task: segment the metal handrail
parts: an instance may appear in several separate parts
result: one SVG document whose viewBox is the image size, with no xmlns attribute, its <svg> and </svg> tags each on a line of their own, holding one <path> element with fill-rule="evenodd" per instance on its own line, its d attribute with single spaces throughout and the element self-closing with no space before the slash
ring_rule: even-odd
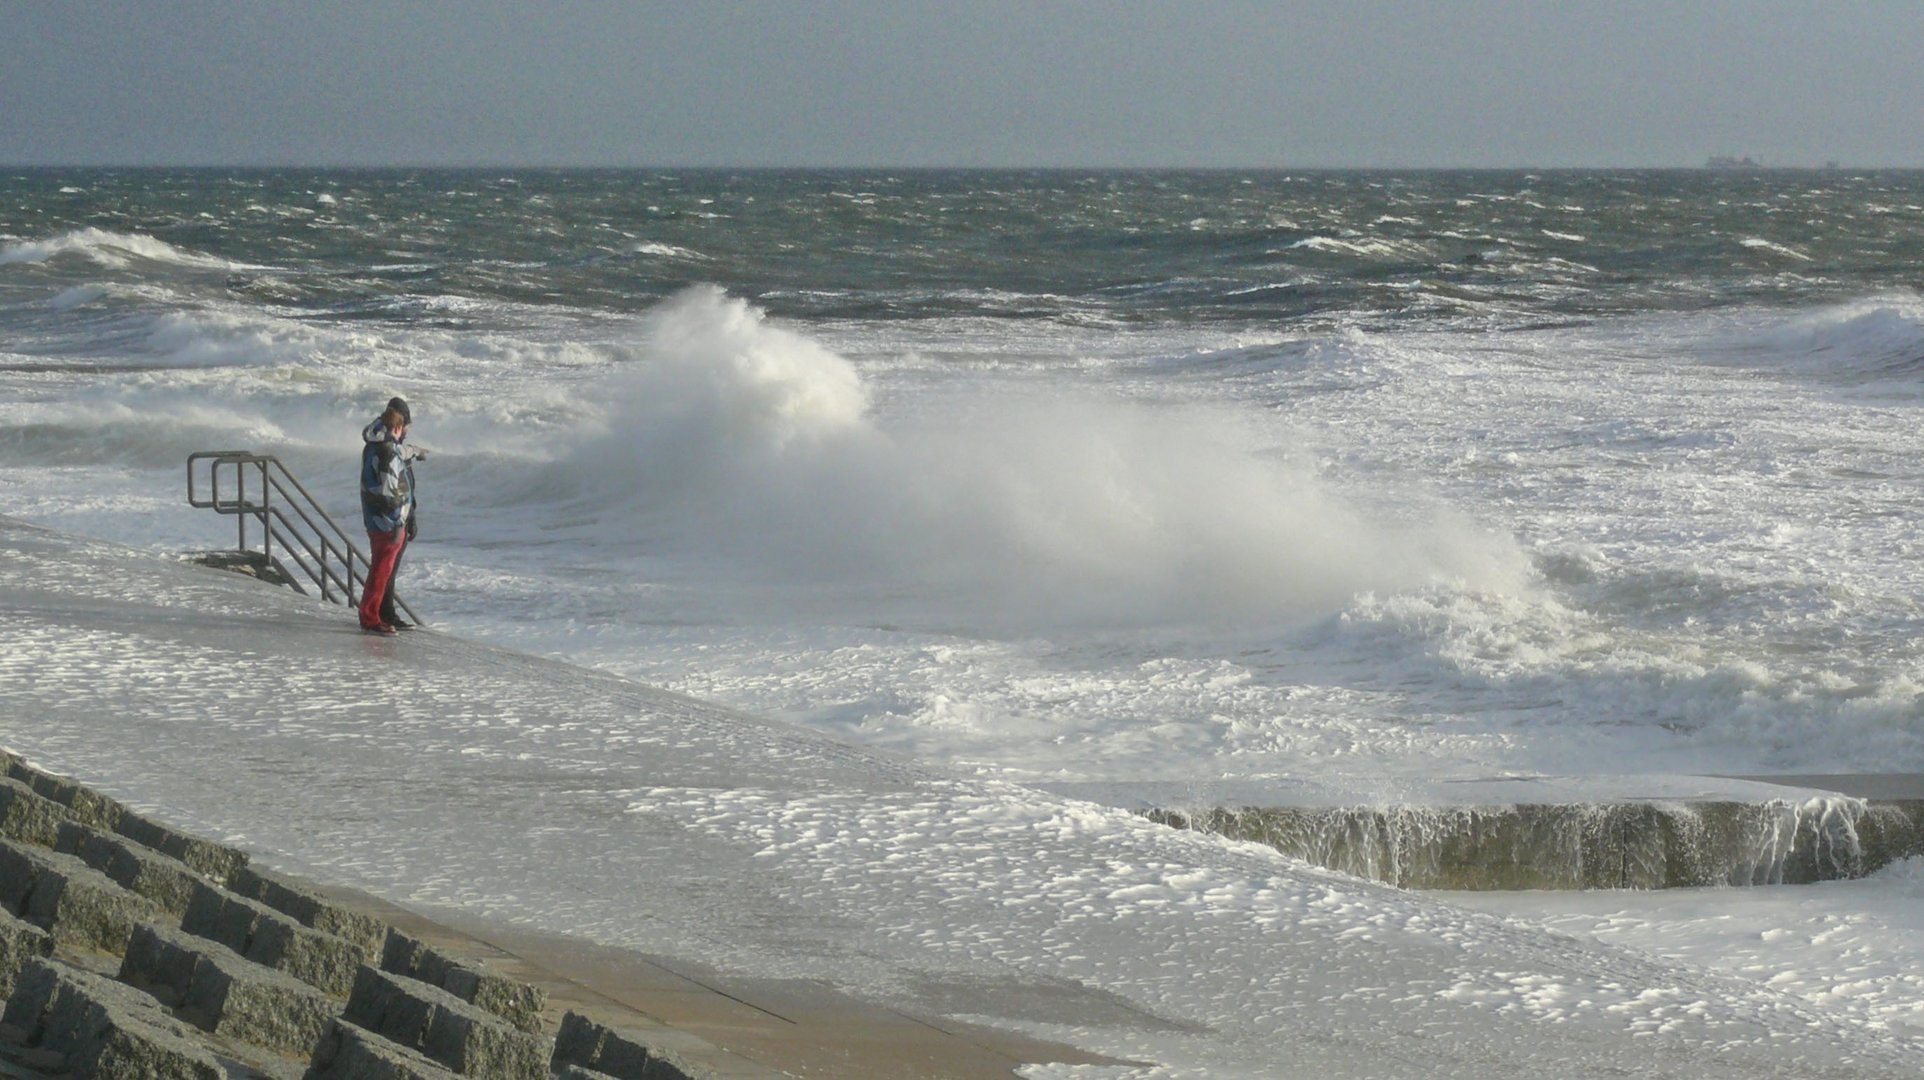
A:
<svg viewBox="0 0 1924 1080">
<path fill-rule="evenodd" d="M 342 603 L 355 607 L 355 594 L 364 588 L 371 562 L 311 494 L 276 457 L 244 450 L 196 451 L 187 458 L 188 503 L 237 518 L 237 550 L 249 551 L 247 522 L 252 518 L 260 527 L 262 556 L 272 565 L 280 565 L 272 553 L 277 542 L 290 559 L 319 589 L 323 600 L 334 601 L 337 589 Z M 207 461 L 207 496 L 199 495 L 197 463 Z M 257 471 L 258 501 L 250 500 L 247 481 L 250 471 Z M 230 497 L 222 497 L 222 475 L 231 469 L 233 490 Z M 398 594 L 395 602 L 416 624 L 422 621 Z M 292 576 L 287 576 L 298 592 L 307 593 Z"/>
</svg>

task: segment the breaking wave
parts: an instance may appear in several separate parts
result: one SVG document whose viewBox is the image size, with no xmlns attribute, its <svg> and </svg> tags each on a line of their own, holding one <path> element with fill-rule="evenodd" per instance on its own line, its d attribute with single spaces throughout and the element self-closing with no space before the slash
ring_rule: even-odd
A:
<svg viewBox="0 0 1924 1080">
<path fill-rule="evenodd" d="M 1227 407 L 1138 405 L 1112 398 L 1003 382 L 923 398 L 912 415 L 878 412 L 853 364 L 806 337 L 766 322 L 760 310 L 706 287 L 672 300 L 648 319 L 641 356 L 608 385 L 598 432 L 580 446 L 572 466 L 592 470 L 652 539 L 727 557 L 788 584 L 808 583 L 871 610 L 880 603 L 893 618 L 961 618 L 1009 631 L 1056 626 L 1311 619 L 1332 613 L 1361 591 L 1403 589 L 1447 578 L 1506 588 L 1520 581 L 1523 563 L 1510 543 L 1434 514 L 1416 522 L 1377 516 L 1331 492 L 1249 415 Z"/>
<path fill-rule="evenodd" d="M 1781 320 L 1756 332 L 1738 336 L 1735 343 L 1741 351 L 1798 374 L 1848 384 L 1892 381 L 1910 383 L 1924 375 L 1924 301 L 1908 294 L 1889 294 L 1845 304 L 1830 306 Z"/>
<path fill-rule="evenodd" d="M 229 270 L 258 268 L 182 249 L 146 234 L 116 232 L 88 226 L 45 239 L 12 243 L 0 248 L 0 264 L 43 263 L 68 255 L 83 257 L 100 266 L 116 269 L 128 268 L 138 260 L 196 268 Z"/>
</svg>

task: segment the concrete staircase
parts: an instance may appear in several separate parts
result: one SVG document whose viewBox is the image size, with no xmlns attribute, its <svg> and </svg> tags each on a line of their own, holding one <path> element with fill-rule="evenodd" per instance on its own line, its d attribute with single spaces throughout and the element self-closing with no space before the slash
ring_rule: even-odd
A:
<svg viewBox="0 0 1924 1080">
<path fill-rule="evenodd" d="M 782 1075 L 730 1057 L 672 1028 L 638 1032 L 574 1010 L 553 1017 L 541 988 L 491 972 L 484 963 L 454 956 L 289 879 L 249 865 L 244 852 L 170 829 L 66 778 L 46 773 L 0 750 L 0 1077 L 123 1080 L 426 1080 L 456 1076 L 508 1080 L 765 1080 Z"/>
</svg>

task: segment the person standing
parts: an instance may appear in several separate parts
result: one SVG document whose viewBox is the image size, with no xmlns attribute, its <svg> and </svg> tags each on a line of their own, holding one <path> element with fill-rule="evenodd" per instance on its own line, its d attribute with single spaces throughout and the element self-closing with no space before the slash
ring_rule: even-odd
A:
<svg viewBox="0 0 1924 1080">
<path fill-rule="evenodd" d="M 404 549 L 417 532 L 412 462 L 427 453 L 405 444 L 412 417 L 406 400 L 396 397 L 389 401 L 383 414 L 363 429 L 364 443 L 361 472 L 361 498 L 364 521 L 371 542 L 370 565 L 358 611 L 360 626 L 364 631 L 390 635 L 414 627 L 395 612 L 393 584 Z"/>
</svg>

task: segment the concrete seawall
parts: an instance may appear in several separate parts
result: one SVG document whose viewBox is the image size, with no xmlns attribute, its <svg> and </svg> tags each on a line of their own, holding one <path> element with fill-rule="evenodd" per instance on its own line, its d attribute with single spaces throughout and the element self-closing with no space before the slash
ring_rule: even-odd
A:
<svg viewBox="0 0 1924 1080">
<path fill-rule="evenodd" d="M 1924 798 L 1863 800 L 1842 795 L 1756 802 L 1714 801 L 1448 807 L 1393 806 L 1328 808 L 1276 806 L 1144 810 L 1153 821 L 1265 844 L 1319 865 L 1405 888 L 1452 890 L 1662 888 L 1809 883 L 1862 876 L 1900 859 L 1924 853 Z"/>
</svg>

